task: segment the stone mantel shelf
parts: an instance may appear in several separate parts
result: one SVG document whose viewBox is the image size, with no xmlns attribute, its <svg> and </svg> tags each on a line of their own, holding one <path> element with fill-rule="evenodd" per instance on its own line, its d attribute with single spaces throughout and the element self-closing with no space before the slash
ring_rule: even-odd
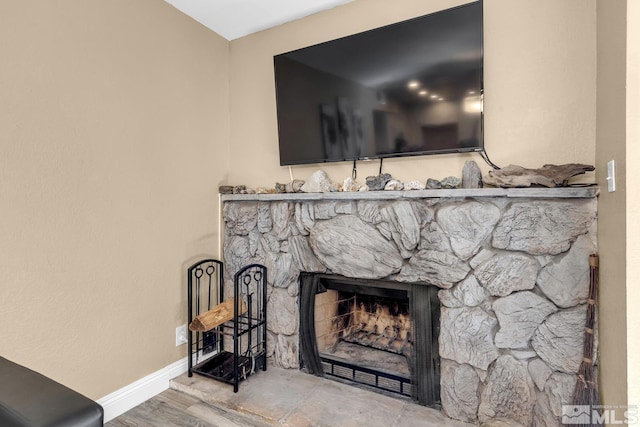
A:
<svg viewBox="0 0 640 427">
<path fill-rule="evenodd" d="M 389 200 L 404 199 L 445 198 L 492 197 L 521 198 L 534 198 L 538 199 L 551 198 L 563 198 L 568 199 L 597 197 L 599 193 L 599 186 L 585 187 L 537 188 L 493 188 L 471 189 L 436 189 L 401 191 L 336 192 L 324 193 L 290 193 L 268 194 L 243 194 L 221 195 L 221 200 L 225 202 L 230 201 L 304 201 L 327 200 Z"/>
</svg>

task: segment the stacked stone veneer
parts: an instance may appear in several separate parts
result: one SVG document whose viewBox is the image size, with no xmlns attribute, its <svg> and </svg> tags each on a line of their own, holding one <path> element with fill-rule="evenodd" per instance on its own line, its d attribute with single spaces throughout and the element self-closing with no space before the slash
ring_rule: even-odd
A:
<svg viewBox="0 0 640 427">
<path fill-rule="evenodd" d="M 451 418 L 471 422 L 488 423 L 496 419 L 511 425 L 560 426 L 562 404 L 570 404 L 582 353 L 589 276 L 588 255 L 595 250 L 596 198 L 547 198 L 469 197 L 380 200 L 290 200 L 224 201 L 225 228 L 224 258 L 228 287 L 233 273 L 248 263 L 263 263 L 269 270 L 268 351 L 273 363 L 283 368 L 298 368 L 298 276 L 300 272 L 330 272 L 350 277 L 373 278 L 432 284 L 441 288 L 439 295 L 442 304 L 439 349 L 441 360 L 441 389 L 442 409 Z"/>
</svg>

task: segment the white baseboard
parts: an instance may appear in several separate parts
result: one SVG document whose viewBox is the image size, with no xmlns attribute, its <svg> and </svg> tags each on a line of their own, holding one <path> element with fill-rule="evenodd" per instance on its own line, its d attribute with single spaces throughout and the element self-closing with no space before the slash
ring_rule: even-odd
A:
<svg viewBox="0 0 640 427">
<path fill-rule="evenodd" d="M 122 414 L 158 394 L 168 389 L 170 380 L 186 372 L 188 368 L 188 359 L 186 357 L 178 361 L 116 391 L 96 401 L 104 408 L 105 423 Z"/>
</svg>

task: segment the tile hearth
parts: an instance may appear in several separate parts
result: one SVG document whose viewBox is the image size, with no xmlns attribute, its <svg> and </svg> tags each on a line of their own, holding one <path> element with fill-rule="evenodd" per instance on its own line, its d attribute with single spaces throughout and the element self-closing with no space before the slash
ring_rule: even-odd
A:
<svg viewBox="0 0 640 427">
<path fill-rule="evenodd" d="M 439 411 L 414 404 L 407 400 L 401 400 L 333 381 L 309 375 L 297 370 L 283 369 L 269 366 L 268 370 L 248 378 L 235 395 L 231 386 L 196 375 L 190 378 L 186 374 L 171 380 L 171 388 L 195 397 L 214 406 L 237 412 L 241 415 L 274 426 L 299 427 L 364 427 L 471 427 L 472 425 L 448 419 Z"/>
</svg>

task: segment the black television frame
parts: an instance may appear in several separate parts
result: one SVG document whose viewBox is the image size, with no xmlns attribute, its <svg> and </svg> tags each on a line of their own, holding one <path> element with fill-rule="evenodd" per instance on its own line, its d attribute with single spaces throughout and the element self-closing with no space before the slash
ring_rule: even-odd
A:
<svg viewBox="0 0 640 427">
<path fill-rule="evenodd" d="M 348 36 L 287 52 L 274 56 L 274 66 L 276 86 L 276 99 L 278 119 L 278 131 L 280 166 L 287 166 L 349 161 L 378 159 L 441 154 L 476 152 L 484 153 L 484 45 L 483 0 L 478 0 L 443 10 L 431 13 Z M 341 41 L 356 37 L 362 37 L 403 25 L 407 25 L 423 19 L 434 19 L 447 13 L 474 6 L 479 8 L 479 25 L 480 29 L 479 40 L 479 80 L 478 95 L 480 106 L 478 117 L 477 141 L 472 146 L 466 147 L 460 145 L 461 139 L 456 141 L 458 146 L 451 148 L 408 151 L 397 151 L 386 153 L 376 153 L 372 155 L 353 154 L 349 153 L 339 158 L 328 158 L 326 150 L 323 156 L 310 159 L 294 160 L 283 160 L 283 150 L 286 150 L 282 136 L 280 96 L 278 82 L 278 61 L 300 52 L 308 51 L 320 46 L 328 46 Z M 336 99 L 336 109 L 340 110 L 340 100 Z M 319 116 L 323 116 L 322 104 L 318 110 Z M 319 127 L 323 128 L 323 122 Z"/>
</svg>

